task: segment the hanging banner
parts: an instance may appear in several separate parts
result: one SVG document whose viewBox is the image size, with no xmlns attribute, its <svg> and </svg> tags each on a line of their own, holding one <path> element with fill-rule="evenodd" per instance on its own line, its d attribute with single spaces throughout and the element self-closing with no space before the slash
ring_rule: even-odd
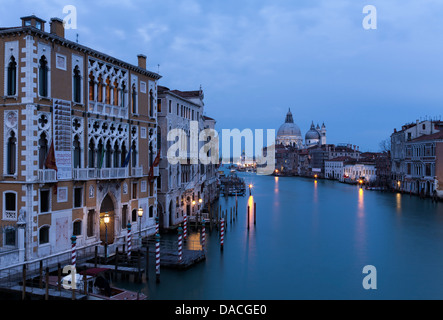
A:
<svg viewBox="0 0 443 320">
<path fill-rule="evenodd" d="M 54 125 L 53 132 L 53 139 L 55 151 L 55 157 L 57 168 L 57 180 L 72 180 L 72 141 L 71 136 L 72 132 L 71 125 L 71 101 L 57 100 L 54 101 L 53 110 L 53 121 Z"/>
</svg>

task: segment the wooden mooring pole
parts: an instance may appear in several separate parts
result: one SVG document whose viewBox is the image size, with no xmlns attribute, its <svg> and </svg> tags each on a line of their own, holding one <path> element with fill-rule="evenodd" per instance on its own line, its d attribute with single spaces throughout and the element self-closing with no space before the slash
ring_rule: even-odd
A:
<svg viewBox="0 0 443 320">
<path fill-rule="evenodd" d="M 160 236 L 157 232 L 156 237 L 156 282 L 159 283 L 160 281 Z"/>
<path fill-rule="evenodd" d="M 254 201 L 254 225 L 256 225 L 256 204 Z"/>
<path fill-rule="evenodd" d="M 248 231 L 250 227 L 249 225 L 250 213 L 250 206 L 248 206 L 247 217 L 247 227 Z"/>
<path fill-rule="evenodd" d="M 45 300 L 49 300 L 49 267 L 46 267 L 45 278 Z"/>
<path fill-rule="evenodd" d="M 26 296 L 26 264 L 23 264 L 23 268 L 22 275 L 23 281 L 22 296 L 22 300 L 25 300 Z"/>
</svg>

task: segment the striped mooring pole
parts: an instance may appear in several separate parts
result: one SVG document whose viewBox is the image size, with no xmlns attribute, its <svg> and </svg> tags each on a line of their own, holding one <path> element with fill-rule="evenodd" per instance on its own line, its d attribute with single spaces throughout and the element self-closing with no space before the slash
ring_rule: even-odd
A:
<svg viewBox="0 0 443 320">
<path fill-rule="evenodd" d="M 159 220 L 158 215 L 155 219 L 156 223 L 156 234 L 159 234 Z"/>
<path fill-rule="evenodd" d="M 160 235 L 158 232 L 156 235 L 156 282 L 159 283 L 160 281 Z"/>
<path fill-rule="evenodd" d="M 128 254 L 128 260 L 132 259 L 131 258 L 131 247 L 132 249 L 131 244 L 131 224 L 132 223 L 128 222 L 127 227 L 128 231 L 127 232 L 127 237 L 128 251 L 127 256 Z"/>
<path fill-rule="evenodd" d="M 205 251 L 205 221 L 203 218 L 202 223 L 202 231 L 201 238 L 202 250 Z"/>
<path fill-rule="evenodd" d="M 186 240 L 187 240 L 187 215 L 188 214 L 184 213 L 184 222 L 183 227 L 184 225 L 183 230 L 183 239 Z"/>
<path fill-rule="evenodd" d="M 76 237 L 77 236 L 73 235 L 71 237 L 72 249 L 71 260 L 71 264 L 75 269 L 76 265 Z"/>
<path fill-rule="evenodd" d="M 182 263 L 183 259 L 182 254 L 182 236 L 183 230 L 181 226 L 178 229 L 178 259 L 179 263 Z"/>
<path fill-rule="evenodd" d="M 223 217 L 221 220 L 221 227 L 220 240 L 220 244 L 221 248 L 220 246 L 221 251 L 223 251 L 224 241 L 224 231 L 225 233 L 224 227 L 224 223 L 225 221 Z"/>
</svg>

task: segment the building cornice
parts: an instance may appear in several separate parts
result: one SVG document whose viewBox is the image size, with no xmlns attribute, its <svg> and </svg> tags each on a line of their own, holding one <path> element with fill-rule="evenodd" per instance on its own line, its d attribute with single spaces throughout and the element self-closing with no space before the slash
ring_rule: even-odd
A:
<svg viewBox="0 0 443 320">
<path fill-rule="evenodd" d="M 158 74 L 131 64 L 110 56 L 98 51 L 58 36 L 50 33 L 44 32 L 34 27 L 30 26 L 26 26 L 24 27 L 17 27 L 4 29 L 0 29 L 0 37 L 4 38 L 7 35 L 14 35 L 18 36 L 22 34 L 29 35 L 34 35 L 46 40 L 78 51 L 91 56 L 113 64 L 137 73 L 147 76 L 156 80 L 162 79 L 162 76 Z"/>
</svg>

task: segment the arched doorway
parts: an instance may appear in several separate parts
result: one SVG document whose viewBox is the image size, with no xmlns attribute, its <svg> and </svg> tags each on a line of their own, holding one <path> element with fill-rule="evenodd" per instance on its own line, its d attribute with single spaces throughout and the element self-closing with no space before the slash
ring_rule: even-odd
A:
<svg viewBox="0 0 443 320">
<path fill-rule="evenodd" d="M 114 243 L 114 224 L 115 220 L 114 209 L 114 203 L 112 199 L 109 194 L 103 199 L 100 209 L 100 219 L 99 217 L 100 225 L 100 239 L 104 245 L 107 240 L 108 245 Z M 105 224 L 105 220 L 104 218 L 107 213 L 109 216 L 109 223 Z"/>
</svg>

